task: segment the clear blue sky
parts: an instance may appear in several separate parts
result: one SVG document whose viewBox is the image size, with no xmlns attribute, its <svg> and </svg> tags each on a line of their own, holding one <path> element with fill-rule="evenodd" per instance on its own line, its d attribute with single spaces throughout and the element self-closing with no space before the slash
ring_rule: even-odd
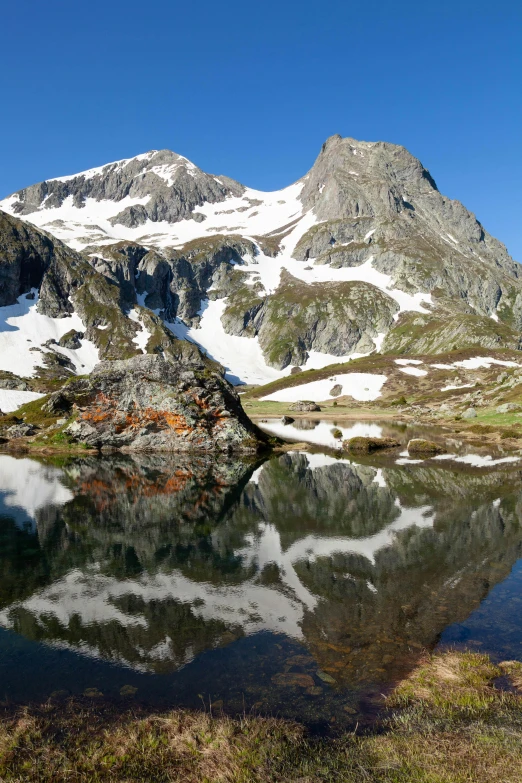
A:
<svg viewBox="0 0 522 783">
<path fill-rule="evenodd" d="M 403 144 L 429 168 L 443 193 L 461 200 L 522 262 L 522 3 L 514 1 L 424 0 L 402 3 L 387 0 L 327 0 L 229 1 L 127 0 L 4 0 L 1 11 L 0 81 L 2 114 L 0 124 L 0 196 L 46 178 L 74 172 L 151 149 L 169 148 L 186 156 L 208 172 L 227 174 L 254 188 L 276 189 L 301 177 L 312 164 L 324 139 L 335 133 L 366 140 L 384 140 Z"/>
</svg>

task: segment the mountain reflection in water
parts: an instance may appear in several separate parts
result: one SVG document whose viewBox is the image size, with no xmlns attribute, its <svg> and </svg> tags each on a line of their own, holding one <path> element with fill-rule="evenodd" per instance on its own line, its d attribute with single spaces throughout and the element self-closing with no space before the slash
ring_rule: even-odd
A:
<svg viewBox="0 0 522 783">
<path fill-rule="evenodd" d="M 416 465 L 398 465 L 376 458 L 361 464 L 318 453 L 288 453 L 258 465 L 209 457 L 148 455 L 74 459 L 59 467 L 0 454 L 0 626 L 57 653 L 69 650 L 99 664 L 110 662 L 147 678 L 139 687 L 145 699 L 148 683 L 173 675 L 188 688 L 191 670 L 201 657 L 213 677 L 212 693 L 233 710 L 240 690 L 250 704 L 310 721 L 313 711 L 327 719 L 344 704 L 345 715 L 358 712 L 360 694 L 379 692 L 414 665 L 422 648 L 432 648 L 448 625 L 464 621 L 494 586 L 506 577 L 521 554 L 522 492 L 519 469 L 510 464 L 491 471 L 430 460 Z M 252 677 L 247 684 L 227 668 L 239 650 L 248 660 Z M 49 674 L 49 692 L 59 686 L 75 692 L 73 673 L 57 685 Z M 170 703 L 190 700 L 180 684 Z M 0 670 L 0 692 L 6 692 L 9 667 Z M 23 694 L 10 691 L 12 699 L 27 698 L 27 687 Z"/>
</svg>

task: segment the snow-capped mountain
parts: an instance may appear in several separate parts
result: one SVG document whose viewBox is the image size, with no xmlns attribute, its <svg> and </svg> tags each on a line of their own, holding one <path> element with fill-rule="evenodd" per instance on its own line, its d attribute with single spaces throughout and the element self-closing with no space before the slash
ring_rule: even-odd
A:
<svg viewBox="0 0 522 783">
<path fill-rule="evenodd" d="M 17 304 L 48 318 L 79 317 L 83 339 L 90 342 L 100 358 L 115 358 L 155 350 L 174 336 L 194 341 L 225 367 L 231 381 L 261 383 L 289 374 L 292 366 L 319 367 L 376 351 L 399 353 L 439 353 L 456 346 L 520 348 L 522 323 L 522 281 L 519 268 L 506 251 L 459 202 L 447 199 L 439 192 L 429 172 L 404 148 L 391 144 L 362 142 L 333 136 L 324 145 L 312 169 L 296 183 L 272 194 L 254 190 L 225 177 L 207 174 L 185 158 L 167 150 L 150 152 L 75 175 L 56 178 L 21 190 L 0 203 L 5 214 L 0 229 L 12 239 L 3 243 L 19 266 L 0 266 L 0 304 L 12 307 L 31 287 L 38 289 L 40 298 Z M 0 350 L 0 369 L 27 374 L 5 358 Z M 86 363 L 71 355 L 73 370 Z M 40 244 L 48 249 L 41 259 Z"/>
</svg>

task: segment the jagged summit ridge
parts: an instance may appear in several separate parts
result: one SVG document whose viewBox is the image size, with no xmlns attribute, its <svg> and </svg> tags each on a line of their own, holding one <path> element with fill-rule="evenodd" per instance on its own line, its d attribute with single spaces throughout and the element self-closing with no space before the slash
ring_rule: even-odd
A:
<svg viewBox="0 0 522 783">
<path fill-rule="evenodd" d="M 131 227 L 144 223 L 148 220 L 175 222 L 191 215 L 195 208 L 204 204 L 222 201 L 229 195 L 241 195 L 244 189 L 241 185 L 225 177 L 217 177 L 205 173 L 186 158 L 168 150 L 149 152 L 77 174 L 51 179 L 23 189 L 10 198 L 10 213 L 24 217 L 31 215 L 39 210 L 52 210 L 62 208 L 66 202 L 76 209 L 88 209 L 88 199 L 98 202 L 108 201 L 117 203 L 124 202 L 122 210 L 110 218 L 113 223 Z"/>
</svg>

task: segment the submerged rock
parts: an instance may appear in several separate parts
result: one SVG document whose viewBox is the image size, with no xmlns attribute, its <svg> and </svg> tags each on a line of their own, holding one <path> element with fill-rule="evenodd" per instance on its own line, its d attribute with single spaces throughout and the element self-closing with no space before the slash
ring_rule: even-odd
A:
<svg viewBox="0 0 522 783">
<path fill-rule="evenodd" d="M 87 379 L 79 379 L 68 385 L 67 394 L 72 401 L 76 417 L 67 429 L 67 434 L 78 441 L 97 448 L 114 447 L 129 450 L 168 451 L 233 451 L 256 452 L 268 439 L 248 418 L 242 409 L 238 394 L 220 375 L 217 370 L 195 368 L 177 362 L 167 354 L 141 355 L 127 360 L 100 362 Z"/>
<path fill-rule="evenodd" d="M 342 445 L 345 450 L 367 453 L 378 450 L 400 447 L 400 442 L 392 438 L 376 438 L 359 436 L 343 441 Z"/>
<path fill-rule="evenodd" d="M 445 453 L 446 449 L 435 442 L 419 438 L 409 440 L 407 447 L 408 453 L 413 454 L 436 454 Z"/>
<path fill-rule="evenodd" d="M 336 683 L 336 681 L 331 675 L 326 672 L 319 670 L 317 672 L 317 676 L 324 682 L 328 684 L 332 684 L 332 685 Z"/>
<path fill-rule="evenodd" d="M 293 672 L 281 673 L 274 675 L 271 679 L 273 684 L 279 687 L 293 687 L 291 688 L 299 687 L 309 689 L 313 688 L 315 685 L 313 678 L 309 674 Z"/>
<path fill-rule="evenodd" d="M 295 419 L 289 416 L 285 415 L 283 415 L 281 419 L 281 423 L 286 426 L 287 425 L 294 423 Z"/>
</svg>

